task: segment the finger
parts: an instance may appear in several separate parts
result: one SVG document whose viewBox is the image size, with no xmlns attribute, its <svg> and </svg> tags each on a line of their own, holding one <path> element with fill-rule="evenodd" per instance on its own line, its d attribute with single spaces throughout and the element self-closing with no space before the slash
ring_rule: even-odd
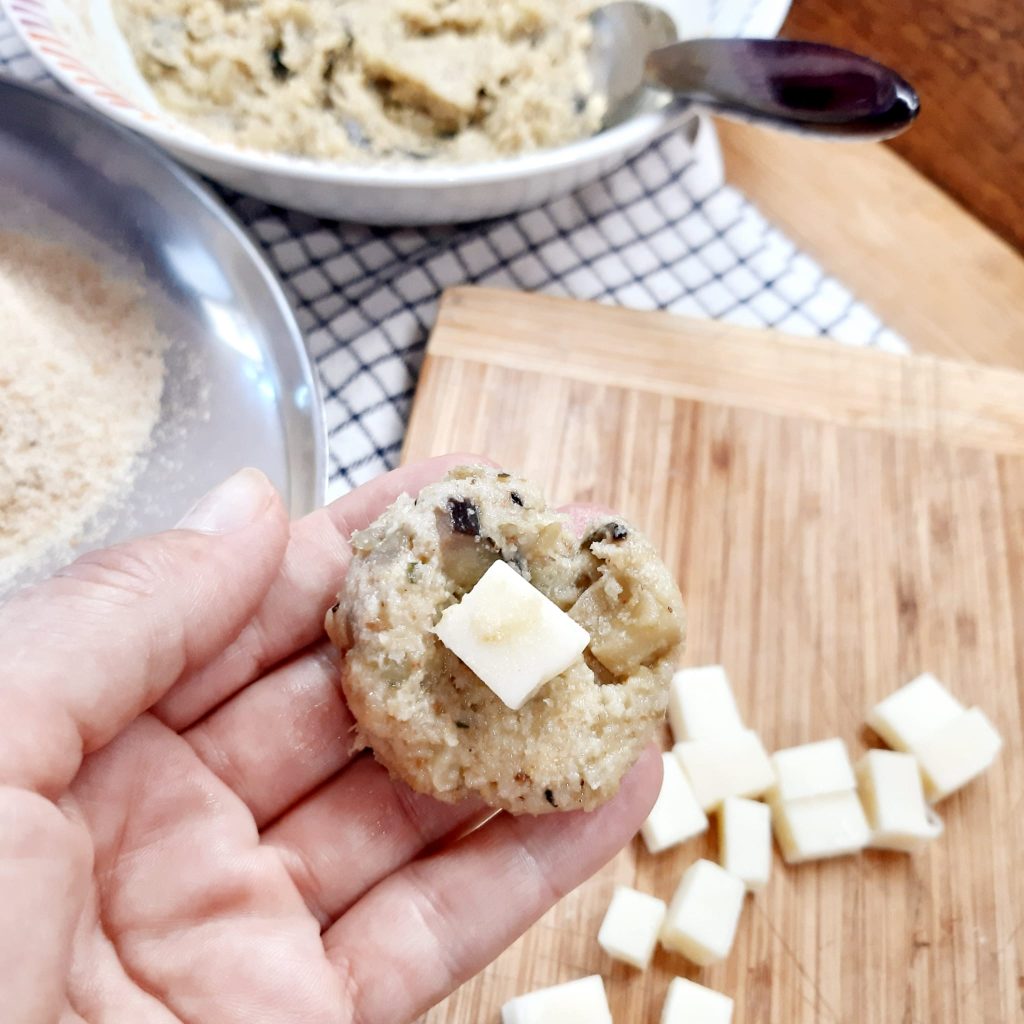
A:
<svg viewBox="0 0 1024 1024">
<path fill-rule="evenodd" d="M 479 801 L 468 800 L 452 805 L 412 791 L 408 786 L 389 777 L 388 772 L 368 755 L 363 755 L 337 777 L 284 816 L 263 834 L 263 842 L 278 849 L 297 888 L 322 926 L 334 919 L 372 886 L 422 853 L 425 848 L 491 813 Z"/>
<path fill-rule="evenodd" d="M 5 1021 L 55 1021 L 66 999 L 66 981 L 75 926 L 85 900 L 92 867 L 91 850 L 86 832 L 72 825 L 50 801 L 19 789 L 0 787 L 0 989 Z"/>
<path fill-rule="evenodd" d="M 260 604 L 279 567 L 287 539 L 286 516 L 279 497 L 265 477 L 255 470 L 242 470 L 201 501 L 175 530 L 85 555 L 51 579 L 21 592 L 0 609 L 0 662 L 5 669 L 0 688 L 0 781 L 55 795 L 68 785 L 84 755 L 102 746 L 188 672 L 196 672 L 237 635 Z"/>
<path fill-rule="evenodd" d="M 355 993 L 363 1024 L 389 1024 L 397 1020 L 411 1020 L 489 962 L 553 904 L 609 860 L 635 833 L 653 805 L 660 783 L 660 757 L 651 746 L 624 780 L 618 795 L 596 811 L 515 818 L 504 813 L 441 853 L 415 861 L 374 888 L 325 933 L 325 949 L 349 990 Z"/>
<path fill-rule="evenodd" d="M 353 758 L 353 718 L 339 689 L 339 653 L 326 640 L 251 685 L 183 734 L 203 762 L 246 803 L 260 829 L 343 768 Z"/>
<path fill-rule="evenodd" d="M 610 509 L 603 505 L 587 503 L 572 503 L 559 508 L 559 511 L 568 516 L 574 530 L 578 536 L 583 537 L 597 521 L 605 522 L 614 518 L 616 514 Z"/>
<path fill-rule="evenodd" d="M 402 493 L 415 493 L 428 483 L 441 479 L 453 466 L 485 461 L 476 455 L 447 455 L 400 468 L 361 487 L 323 509 L 310 514 L 292 525 L 290 541 L 278 576 L 253 619 L 238 638 L 215 661 L 183 681 L 158 704 L 154 713 L 177 732 L 186 728 L 267 670 L 298 650 L 324 636 L 323 617 L 341 588 L 351 555 L 350 534 L 367 526 Z"/>
</svg>

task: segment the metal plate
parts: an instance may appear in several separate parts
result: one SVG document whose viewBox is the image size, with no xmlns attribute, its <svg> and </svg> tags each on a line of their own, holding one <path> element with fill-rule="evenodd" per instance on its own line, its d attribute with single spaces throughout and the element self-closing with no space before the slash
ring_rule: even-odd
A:
<svg viewBox="0 0 1024 1024">
<path fill-rule="evenodd" d="M 0 227 L 73 246 L 118 275 L 139 280 L 162 333 L 170 340 L 160 421 L 153 435 L 153 446 L 131 488 L 94 521 L 80 550 L 170 526 L 208 489 L 243 465 L 263 470 L 281 492 L 293 517 L 322 504 L 326 486 L 326 443 L 318 386 L 298 327 L 280 286 L 247 237 L 216 199 L 154 146 L 92 113 L 33 89 L 0 78 Z M 66 549 L 12 581 L 19 584 L 67 559 Z"/>
</svg>

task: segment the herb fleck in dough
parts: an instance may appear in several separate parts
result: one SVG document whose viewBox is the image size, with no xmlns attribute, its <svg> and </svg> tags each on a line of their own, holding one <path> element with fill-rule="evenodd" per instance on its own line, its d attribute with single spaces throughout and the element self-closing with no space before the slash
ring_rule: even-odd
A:
<svg viewBox="0 0 1024 1024">
<path fill-rule="evenodd" d="M 538 488 L 517 476 L 480 466 L 454 469 L 443 482 L 426 487 L 416 499 L 403 495 L 373 525 L 353 537 L 354 557 L 338 602 L 327 614 L 327 632 L 345 654 L 341 684 L 358 724 L 357 745 L 372 747 L 378 760 L 415 789 L 451 802 L 475 794 L 491 805 L 521 814 L 592 808 L 610 798 L 664 716 L 669 681 L 683 645 L 683 608 L 678 588 L 648 539 L 620 518 L 597 517 L 579 539 L 567 517 L 548 509 Z M 462 598 L 497 558 L 506 561 L 585 628 L 592 638 L 583 658 L 549 682 L 517 712 L 507 706 L 431 632 L 445 608 Z"/>
</svg>

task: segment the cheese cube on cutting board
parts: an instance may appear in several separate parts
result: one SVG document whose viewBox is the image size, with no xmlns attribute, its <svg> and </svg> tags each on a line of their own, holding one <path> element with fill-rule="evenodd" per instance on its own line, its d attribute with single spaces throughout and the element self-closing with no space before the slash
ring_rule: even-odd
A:
<svg viewBox="0 0 1024 1024">
<path fill-rule="evenodd" d="M 502 1024 L 612 1024 L 612 1019 L 602 978 L 596 974 L 559 985 L 537 990 L 514 998 L 503 1005 L 501 1012 Z"/>
<path fill-rule="evenodd" d="M 908 753 L 885 750 L 868 750 L 857 765 L 859 795 L 872 833 L 870 847 L 911 852 L 942 832 L 942 825 L 926 805 L 917 759 Z"/>
<path fill-rule="evenodd" d="M 981 708 L 972 708 L 916 742 L 913 752 L 917 758 L 924 779 L 926 796 L 933 804 L 961 788 L 991 766 L 1002 746 L 1002 739 Z"/>
<path fill-rule="evenodd" d="M 668 714 L 673 737 L 676 741 L 709 739 L 742 732 L 744 727 L 725 669 L 720 664 L 682 669 L 674 674 L 670 687 Z"/>
<path fill-rule="evenodd" d="M 765 793 L 774 785 L 775 777 L 771 762 L 758 735 L 752 730 L 746 729 L 739 733 L 706 740 L 685 741 L 674 745 L 673 750 L 689 780 L 700 806 L 706 811 L 714 810 L 729 796 L 757 797 Z"/>
<path fill-rule="evenodd" d="M 684 978 L 676 977 L 670 983 L 660 1018 L 660 1024 L 731 1024 L 733 1016 L 734 1002 L 730 997 Z"/>
<path fill-rule="evenodd" d="M 854 853 L 866 847 L 871 837 L 871 831 L 856 792 L 852 791 L 805 798 L 788 802 L 772 801 L 772 809 L 775 832 L 786 863 L 793 864 Z"/>
<path fill-rule="evenodd" d="M 868 714 L 867 723 L 892 749 L 914 752 L 916 745 L 928 735 L 962 715 L 966 709 L 932 673 L 924 673 L 902 687 L 876 705 Z"/>
<path fill-rule="evenodd" d="M 645 969 L 649 966 L 667 910 L 665 901 L 625 886 L 617 886 L 598 933 L 598 943 L 610 956 L 640 969 Z"/>
<path fill-rule="evenodd" d="M 775 751 L 771 758 L 776 778 L 772 799 L 787 801 L 832 793 L 850 791 L 856 787 L 855 776 L 845 743 L 840 739 L 834 738 Z"/>
<path fill-rule="evenodd" d="M 663 780 L 656 802 L 640 831 L 649 852 L 653 854 L 659 853 L 705 831 L 708 827 L 708 821 L 678 760 L 672 753 L 662 753 L 663 767 Z"/>
<path fill-rule="evenodd" d="M 725 870 L 742 881 L 748 889 L 753 891 L 763 889 L 769 879 L 772 861 L 772 840 L 771 813 L 769 805 L 739 797 L 731 797 L 724 800 L 718 814 L 718 828 L 721 865 Z"/>
<path fill-rule="evenodd" d="M 468 594 L 444 611 L 434 631 L 444 644 L 459 658 L 511 709 L 518 710 L 550 680 L 564 671 L 581 655 L 589 641 L 589 633 L 504 562 L 498 561 L 492 564 Z"/>
<path fill-rule="evenodd" d="M 687 869 L 669 905 L 660 940 L 663 947 L 679 953 L 701 967 L 726 959 L 732 947 L 746 891 L 744 883 L 713 862 L 701 858 Z"/>
</svg>

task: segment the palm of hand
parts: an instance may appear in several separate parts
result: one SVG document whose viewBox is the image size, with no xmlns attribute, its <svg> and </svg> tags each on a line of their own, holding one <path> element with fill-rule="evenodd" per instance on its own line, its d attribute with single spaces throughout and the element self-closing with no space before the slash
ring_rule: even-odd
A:
<svg viewBox="0 0 1024 1024">
<path fill-rule="evenodd" d="M 12 1021 L 232 1024 L 347 1022 L 390 1024 L 410 1020 L 486 963 L 566 891 L 607 860 L 637 828 L 656 793 L 658 758 L 646 758 L 624 783 L 622 795 L 597 812 L 532 819 L 500 815 L 466 836 L 484 817 L 479 805 L 443 805 L 392 781 L 369 756 L 350 754 L 351 717 L 337 689 L 337 656 L 320 638 L 320 618 L 344 574 L 350 532 L 371 520 L 401 490 L 415 490 L 447 468 L 440 460 L 387 477 L 290 527 L 266 486 L 260 510 L 215 535 L 186 529 L 83 560 L 63 575 L 0 609 L 0 652 L 10 669 L 0 688 L 0 802 L 0 983 Z"/>
<path fill-rule="evenodd" d="M 87 830 L 94 863 L 74 940 L 68 1002 L 82 1021 L 98 1020 L 114 1007 L 128 1020 L 140 1022 L 266 1020 L 338 1021 L 357 1017 L 342 977 L 329 960 L 316 919 L 287 868 L 283 852 L 260 840 L 257 822 L 249 808 L 200 759 L 189 743 L 152 717 L 144 715 L 112 745 L 87 760 L 62 808 Z"/>
</svg>

